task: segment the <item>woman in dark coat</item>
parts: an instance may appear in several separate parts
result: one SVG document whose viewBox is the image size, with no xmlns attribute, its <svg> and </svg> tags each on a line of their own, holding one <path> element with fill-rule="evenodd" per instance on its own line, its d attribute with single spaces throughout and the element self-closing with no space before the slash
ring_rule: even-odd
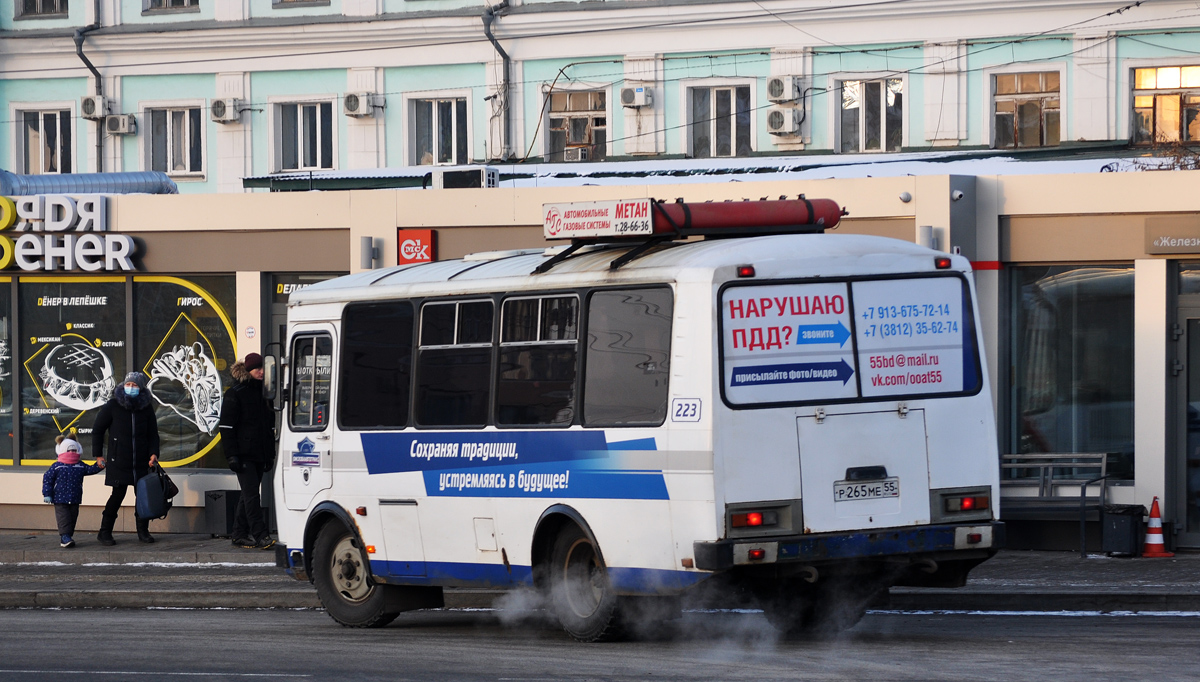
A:
<svg viewBox="0 0 1200 682">
<path fill-rule="evenodd" d="M 112 533 L 120 507 L 130 486 L 134 486 L 138 479 L 148 474 L 151 466 L 157 462 L 160 443 L 155 412 L 151 404 L 146 375 L 135 371 L 126 376 L 123 385 L 117 387 L 113 397 L 99 411 L 93 425 L 92 441 L 93 457 L 106 467 L 105 483 L 113 489 L 104 509 L 97 539 L 103 545 L 115 545 Z M 136 526 L 139 540 L 148 543 L 155 542 L 148 529 L 149 519 L 136 518 Z"/>
</svg>

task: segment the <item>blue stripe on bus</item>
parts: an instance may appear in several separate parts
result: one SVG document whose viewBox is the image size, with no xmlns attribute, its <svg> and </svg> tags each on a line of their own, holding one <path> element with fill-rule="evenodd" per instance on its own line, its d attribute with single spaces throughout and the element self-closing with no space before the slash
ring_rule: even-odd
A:
<svg viewBox="0 0 1200 682">
<path fill-rule="evenodd" d="M 569 431 L 439 432 L 363 433 L 361 437 L 367 471 L 370 475 L 422 471 L 427 496 L 436 497 L 518 497 L 669 500 L 661 470 L 625 469 L 620 466 L 624 452 L 657 450 L 654 437 L 608 443 L 604 431 Z"/>
<path fill-rule="evenodd" d="M 431 585 L 436 584 L 483 587 L 511 587 L 532 584 L 532 567 L 513 565 L 509 569 L 501 564 L 446 562 L 415 562 L 371 560 L 372 573 L 385 578 L 389 584 Z M 622 593 L 647 595 L 674 593 L 690 587 L 711 576 L 706 572 L 614 567 L 609 569 L 609 576 L 615 589 Z M 414 575 L 415 570 L 423 570 L 424 574 Z"/>
</svg>

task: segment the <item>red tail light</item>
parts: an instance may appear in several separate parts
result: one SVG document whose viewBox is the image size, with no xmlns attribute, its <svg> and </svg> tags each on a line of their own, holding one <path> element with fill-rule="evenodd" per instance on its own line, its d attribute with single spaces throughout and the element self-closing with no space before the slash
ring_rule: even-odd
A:
<svg viewBox="0 0 1200 682">
<path fill-rule="evenodd" d="M 731 527 L 736 528 L 772 526 L 778 525 L 778 512 L 774 511 L 760 511 L 731 514 L 730 523 Z"/>
<path fill-rule="evenodd" d="M 983 495 L 977 495 L 975 496 L 951 497 L 945 498 L 945 511 L 949 512 L 972 511 L 980 511 L 990 509 L 990 501 L 989 496 Z"/>
<path fill-rule="evenodd" d="M 950 268 L 951 264 L 951 259 L 948 257 L 935 257 L 935 269 L 946 269 Z"/>
<path fill-rule="evenodd" d="M 767 552 L 763 549 L 750 549 L 747 554 L 749 561 L 762 561 L 765 557 Z"/>
</svg>

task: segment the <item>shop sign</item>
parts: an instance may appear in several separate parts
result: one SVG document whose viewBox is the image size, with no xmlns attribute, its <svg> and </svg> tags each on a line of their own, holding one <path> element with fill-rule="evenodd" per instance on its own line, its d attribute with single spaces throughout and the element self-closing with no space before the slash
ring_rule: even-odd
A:
<svg viewBox="0 0 1200 682">
<path fill-rule="evenodd" d="M 582 202 L 543 205 L 543 226 L 545 239 L 560 239 L 635 236 L 648 236 L 653 234 L 650 199 Z"/>
<path fill-rule="evenodd" d="M 105 271 L 133 271 L 136 246 L 131 236 L 108 234 L 108 200 L 104 195 L 34 195 L 14 197 L 0 197 L 0 230 L 24 233 L 14 237 L 0 233 L 0 269 L 15 267 L 28 271 L 80 270 L 88 272 Z"/>
<path fill-rule="evenodd" d="M 397 264 L 432 262 L 436 260 L 436 231 L 429 229 L 418 230 L 410 229 L 398 229 L 397 236 L 398 251 L 397 256 Z"/>
<path fill-rule="evenodd" d="M 1179 217 L 1155 217 L 1146 219 L 1144 228 L 1145 248 L 1147 254 L 1193 254 L 1200 253 L 1200 216 L 1181 216 Z"/>
</svg>

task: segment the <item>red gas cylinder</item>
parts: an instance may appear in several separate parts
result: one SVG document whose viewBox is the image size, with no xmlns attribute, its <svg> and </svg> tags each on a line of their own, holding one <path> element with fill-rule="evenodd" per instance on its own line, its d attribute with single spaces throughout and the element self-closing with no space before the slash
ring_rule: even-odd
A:
<svg viewBox="0 0 1200 682">
<path fill-rule="evenodd" d="M 835 227 L 838 223 L 843 211 L 834 201 L 827 199 L 785 199 L 714 203 L 659 203 L 652 210 L 654 233 L 659 234 L 671 233 L 678 227 L 686 232 L 728 229 L 800 226 L 822 226 L 827 229 Z"/>
</svg>

